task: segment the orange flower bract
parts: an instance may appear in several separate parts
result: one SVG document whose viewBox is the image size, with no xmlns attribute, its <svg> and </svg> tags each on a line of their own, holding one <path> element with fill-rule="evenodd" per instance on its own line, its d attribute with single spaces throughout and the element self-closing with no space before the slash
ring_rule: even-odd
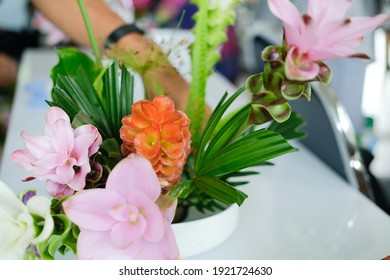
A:
<svg viewBox="0 0 390 280">
<path fill-rule="evenodd" d="M 132 109 L 132 114 L 125 116 L 122 120 L 122 126 L 120 130 L 120 136 L 123 141 L 122 150 L 123 154 L 135 153 L 147 158 L 152 164 L 161 184 L 163 193 L 167 191 L 180 182 L 180 177 L 189 154 L 191 150 L 190 141 L 191 135 L 189 129 L 190 120 L 184 113 L 175 109 L 173 101 L 169 97 L 163 96 L 157 96 L 151 101 L 145 99 L 133 104 Z"/>
</svg>

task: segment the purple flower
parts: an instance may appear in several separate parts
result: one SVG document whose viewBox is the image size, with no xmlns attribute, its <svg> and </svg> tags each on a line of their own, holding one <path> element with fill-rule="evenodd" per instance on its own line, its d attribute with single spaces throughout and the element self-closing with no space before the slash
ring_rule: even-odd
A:
<svg viewBox="0 0 390 280">
<path fill-rule="evenodd" d="M 102 139 L 96 127 L 89 125 L 83 125 L 74 129 L 71 127 L 70 120 L 66 113 L 61 109 L 57 107 L 51 107 L 46 114 L 45 136 L 33 136 L 23 131 L 21 134 L 25 141 L 27 149 L 17 150 L 12 153 L 12 159 L 20 166 L 31 173 L 31 177 L 41 180 L 47 180 L 47 185 L 50 195 L 58 198 L 65 194 L 69 195 L 84 188 L 86 175 L 91 171 L 89 161 L 89 157 L 97 152 L 102 141 Z"/>
</svg>

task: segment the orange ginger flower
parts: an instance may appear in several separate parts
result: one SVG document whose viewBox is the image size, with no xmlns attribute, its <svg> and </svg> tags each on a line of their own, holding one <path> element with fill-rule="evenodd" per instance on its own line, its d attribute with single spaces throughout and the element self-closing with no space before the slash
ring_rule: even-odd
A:
<svg viewBox="0 0 390 280">
<path fill-rule="evenodd" d="M 169 97 L 163 96 L 157 96 L 152 101 L 146 100 L 142 100 L 133 104 L 132 109 L 132 114 L 125 116 L 122 120 L 122 126 L 120 130 L 120 136 L 123 141 L 122 150 L 123 154 L 135 153 L 147 158 L 152 164 L 162 187 L 162 192 L 167 192 L 180 181 L 180 177 L 189 154 L 191 150 L 190 143 L 190 139 L 191 135 L 189 129 L 190 120 L 182 111 L 175 110 L 174 103 Z"/>
</svg>

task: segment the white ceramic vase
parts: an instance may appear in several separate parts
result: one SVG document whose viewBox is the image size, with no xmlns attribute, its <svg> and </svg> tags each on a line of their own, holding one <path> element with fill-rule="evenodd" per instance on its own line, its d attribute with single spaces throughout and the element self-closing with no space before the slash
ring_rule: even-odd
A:
<svg viewBox="0 0 390 280">
<path fill-rule="evenodd" d="M 217 212 L 205 214 L 200 213 L 195 210 L 191 211 L 185 221 L 178 223 L 172 225 L 176 238 L 177 243 L 180 251 L 180 255 L 182 259 L 190 258 L 208 251 L 211 250 L 226 241 L 233 233 L 237 226 L 239 219 L 239 207 L 235 204 L 224 210 Z"/>
</svg>

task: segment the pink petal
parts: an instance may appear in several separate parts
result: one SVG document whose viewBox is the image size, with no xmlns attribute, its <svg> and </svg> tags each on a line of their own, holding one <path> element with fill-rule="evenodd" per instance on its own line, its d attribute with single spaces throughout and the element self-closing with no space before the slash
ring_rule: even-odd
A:
<svg viewBox="0 0 390 280">
<path fill-rule="evenodd" d="M 116 206 L 115 208 L 111 209 L 109 213 L 116 221 L 121 222 L 129 221 L 129 217 L 130 219 L 132 218 L 128 216 L 134 214 L 135 214 L 134 219 L 137 217 L 138 217 L 138 209 L 137 207 L 133 205 L 124 204 L 122 205 Z"/>
<path fill-rule="evenodd" d="M 99 146 L 102 142 L 102 138 L 96 127 L 92 125 L 86 124 L 88 125 L 83 125 L 78 127 L 74 130 L 74 134 L 75 138 L 76 138 L 81 135 L 86 134 L 91 134 L 95 136 L 95 140 L 94 140 L 92 145 L 89 147 L 89 151 L 88 156 L 90 156 L 94 154 L 98 151 L 99 147 Z"/>
<path fill-rule="evenodd" d="M 301 16 L 298 10 L 293 3 L 292 3 L 288 0 L 268 0 L 268 5 L 270 9 L 273 14 L 284 22 L 298 29 L 302 28 L 302 23 Z"/>
<path fill-rule="evenodd" d="M 91 170 L 89 163 L 86 164 L 81 166 L 80 165 L 78 172 L 75 173 L 73 178 L 72 179 L 68 184 L 69 187 L 74 190 L 77 191 L 84 189 L 86 182 L 85 180 L 87 175 Z"/>
<path fill-rule="evenodd" d="M 164 218 L 168 220 L 168 222 L 172 222 L 176 213 L 177 204 L 178 202 L 177 198 L 174 198 L 168 195 L 160 195 L 160 196 L 156 202 L 162 213 Z"/>
<path fill-rule="evenodd" d="M 16 164 L 24 169 L 29 172 L 30 172 L 34 169 L 32 165 L 35 161 L 36 163 L 37 158 L 30 153 L 29 150 L 25 149 L 21 150 L 18 150 L 14 151 L 11 155 L 12 159 Z"/>
<path fill-rule="evenodd" d="M 314 80 L 319 73 L 320 67 L 315 62 L 307 61 L 299 61 L 299 59 L 295 59 L 294 57 L 296 53 L 296 48 L 294 47 L 288 51 L 286 58 L 285 70 L 286 72 L 286 77 L 291 80 L 304 81 Z M 296 64 L 295 60 L 298 60 Z"/>
<path fill-rule="evenodd" d="M 50 108 L 49 109 L 45 115 L 46 123 L 50 125 L 53 125 L 56 121 L 61 119 L 66 121 L 70 123 L 70 120 L 67 114 L 61 108 L 54 106 Z"/>
<path fill-rule="evenodd" d="M 96 138 L 96 135 L 90 134 L 84 134 L 86 135 L 81 135 L 75 138 L 74 141 L 74 146 L 72 152 L 73 157 L 77 160 L 77 165 L 83 165 L 87 163 L 89 163 L 89 149 L 90 147 L 94 142 Z"/>
<path fill-rule="evenodd" d="M 64 120 L 60 119 L 61 120 L 57 120 L 53 126 L 53 145 L 58 154 L 66 155 L 73 149 L 74 141 L 74 137 L 73 130 L 70 123 Z"/>
<path fill-rule="evenodd" d="M 23 131 L 22 130 L 21 135 L 25 141 L 27 149 L 31 152 L 31 154 L 37 157 L 39 157 L 45 154 L 52 152 L 53 147 L 52 146 L 52 141 L 49 137 L 45 136 L 33 136 Z"/>
<path fill-rule="evenodd" d="M 330 33 L 328 37 L 324 40 L 326 45 L 333 44 L 342 44 L 342 42 L 349 41 L 353 39 L 359 38 L 372 31 L 382 24 L 390 19 L 388 15 L 381 14 L 373 17 L 355 17 L 350 19 L 349 23 L 341 23 L 335 31 Z"/>
<path fill-rule="evenodd" d="M 74 194 L 74 190 L 73 190 L 66 185 L 65 185 L 48 180 L 47 179 L 46 185 L 46 189 L 49 195 L 54 198 L 59 199 L 60 199 L 65 196 L 70 196 Z"/>
<path fill-rule="evenodd" d="M 38 165 L 42 166 L 46 169 L 52 169 L 62 165 L 66 163 L 67 158 L 66 158 L 54 153 L 50 153 L 50 154 L 43 155 L 36 163 L 36 165 Z"/>
<path fill-rule="evenodd" d="M 78 238 L 77 245 L 77 255 L 78 259 L 89 260 L 101 260 L 105 259 L 118 260 L 128 260 L 133 259 L 139 251 L 141 245 L 138 241 L 130 245 L 126 250 L 120 249 L 113 247 L 111 243 L 110 232 L 108 231 L 101 232 L 91 231 L 83 229 L 80 233 Z"/>
<path fill-rule="evenodd" d="M 58 180 L 58 182 L 64 184 L 68 184 L 73 178 L 75 174 L 73 167 L 75 163 L 75 160 L 73 159 L 68 159 L 69 163 L 66 163 L 56 168 L 56 173 Z"/>
<path fill-rule="evenodd" d="M 179 259 L 180 256 L 179 249 L 176 242 L 175 236 L 172 230 L 170 223 L 164 220 L 164 237 L 158 242 L 149 242 L 145 240 L 141 241 L 139 253 L 135 257 L 135 259 L 144 260 L 155 260 L 159 259 L 166 260 L 172 260 Z"/>
<path fill-rule="evenodd" d="M 145 219 L 140 215 L 139 215 L 136 223 L 131 223 L 127 221 L 125 222 L 121 222 L 117 224 L 112 228 L 111 233 L 111 244 L 115 247 L 119 249 L 124 249 L 128 247 L 133 243 L 138 241 L 142 237 L 147 226 Z"/>
<path fill-rule="evenodd" d="M 91 189 L 89 190 L 84 190 L 80 191 L 73 196 L 64 201 L 62 205 L 66 214 L 71 220 L 73 222 L 81 228 L 97 231 L 105 231 L 110 230 L 117 222 L 109 215 L 109 211 L 116 206 L 126 203 L 121 195 L 114 191 L 110 191 L 106 189 Z"/>
<path fill-rule="evenodd" d="M 347 11 L 352 5 L 352 0 L 329 0 L 325 1 L 321 0 L 308 0 L 308 13 L 319 25 L 323 23 L 325 24 L 331 21 L 338 20 L 342 19 Z"/>
<path fill-rule="evenodd" d="M 161 190 L 159 182 L 152 166 L 148 160 L 134 154 L 130 154 L 129 156 L 119 162 L 112 170 L 107 180 L 106 188 L 110 190 L 114 190 L 120 193 L 125 197 L 130 196 L 135 191 L 139 191 L 143 192 L 148 196 L 150 200 L 155 201 L 160 194 Z"/>
<path fill-rule="evenodd" d="M 143 235 L 146 240 L 154 242 L 158 241 L 162 238 L 164 233 L 163 226 L 163 217 L 161 212 L 158 206 L 143 193 L 139 191 L 135 191 L 127 197 L 127 204 L 136 206 L 145 218 L 147 226 Z"/>
</svg>

